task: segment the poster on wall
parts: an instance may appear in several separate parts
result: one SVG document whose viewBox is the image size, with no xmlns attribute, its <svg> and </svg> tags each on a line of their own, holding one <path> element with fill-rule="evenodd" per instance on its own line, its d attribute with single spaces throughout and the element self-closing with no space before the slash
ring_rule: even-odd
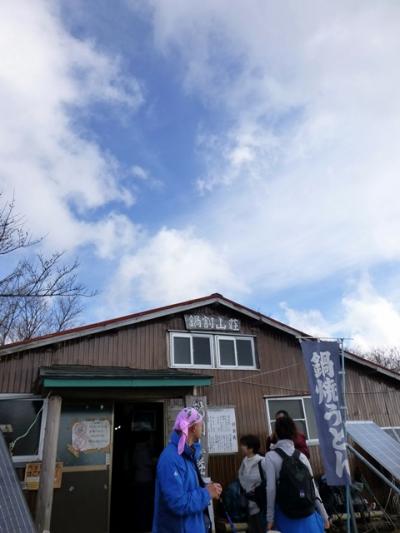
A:
<svg viewBox="0 0 400 533">
<path fill-rule="evenodd" d="M 110 446 L 110 422 L 106 419 L 98 419 L 96 420 L 84 420 L 74 423 L 72 430 L 72 448 L 79 452 L 85 452 L 95 450 L 102 450 L 107 451 Z"/>
<path fill-rule="evenodd" d="M 208 447 L 209 454 L 233 454 L 238 452 L 238 442 L 235 409 L 234 407 L 209 407 L 207 415 Z"/>
<path fill-rule="evenodd" d="M 25 490 L 38 490 L 40 482 L 41 463 L 27 463 L 25 468 L 24 487 Z M 53 488 L 56 489 L 61 488 L 62 477 L 63 463 L 61 462 L 56 462 L 55 475 Z"/>
</svg>

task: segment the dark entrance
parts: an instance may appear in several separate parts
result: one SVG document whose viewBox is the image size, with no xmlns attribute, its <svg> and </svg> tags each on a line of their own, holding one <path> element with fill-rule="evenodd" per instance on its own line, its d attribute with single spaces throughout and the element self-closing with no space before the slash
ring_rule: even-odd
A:
<svg viewBox="0 0 400 533">
<path fill-rule="evenodd" d="M 138 533 L 151 532 L 152 528 L 156 462 L 163 448 L 164 442 L 164 432 L 163 403 L 115 403 L 114 420 L 114 436 L 112 476 L 111 509 L 111 522 L 110 533 L 122 533 L 127 532 Z"/>
<path fill-rule="evenodd" d="M 110 473 L 109 456 L 111 449 L 112 403 L 96 401 L 69 403 L 65 401 L 62 406 L 58 444 L 57 459 L 63 463 L 62 483 L 61 488 L 54 490 L 51 530 L 57 533 L 108 533 Z M 77 439 L 77 424 L 81 425 L 80 432 L 89 426 L 94 431 L 96 438 L 100 437 L 102 449 L 97 449 L 93 440 L 90 446 L 83 446 L 81 450 L 74 449 L 73 444 L 78 444 L 73 438 Z"/>
</svg>

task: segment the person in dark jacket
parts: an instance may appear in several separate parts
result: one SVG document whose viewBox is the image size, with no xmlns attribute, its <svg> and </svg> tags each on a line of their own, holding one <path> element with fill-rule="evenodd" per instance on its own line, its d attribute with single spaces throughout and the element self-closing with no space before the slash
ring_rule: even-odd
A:
<svg viewBox="0 0 400 533">
<path fill-rule="evenodd" d="M 157 467 L 155 502 L 155 507 L 152 533 L 209 533 L 210 525 L 208 514 L 208 506 L 212 498 L 218 499 L 222 491 L 222 487 L 218 483 L 204 484 L 197 466 L 197 461 L 201 454 L 201 447 L 199 442 L 202 432 L 203 423 L 202 416 L 193 408 L 185 408 L 178 415 L 168 444 L 160 456 Z"/>
<path fill-rule="evenodd" d="M 293 439 L 294 444 L 295 448 L 302 453 L 310 460 L 310 454 L 305 435 L 301 432 L 298 431 L 296 426 L 296 433 Z M 275 445 L 278 440 L 275 431 L 272 435 L 267 437 L 266 448 L 266 452 L 269 452 L 271 449 L 271 445 Z M 283 417 L 291 419 L 291 418 L 287 411 L 283 410 L 279 410 L 275 415 L 276 420 Z"/>
</svg>

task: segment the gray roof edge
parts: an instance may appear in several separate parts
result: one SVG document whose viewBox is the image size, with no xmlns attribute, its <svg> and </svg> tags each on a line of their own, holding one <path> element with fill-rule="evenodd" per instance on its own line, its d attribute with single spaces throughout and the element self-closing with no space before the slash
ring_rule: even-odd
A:
<svg viewBox="0 0 400 533">
<path fill-rule="evenodd" d="M 80 331 L 66 332 L 56 336 L 29 341 L 20 345 L 7 347 L 6 345 L 0 349 L 0 362 L 2 357 L 16 353 L 35 349 L 46 346 L 49 346 L 70 340 L 81 338 L 144 322 L 194 309 L 206 306 L 214 303 L 218 303 L 237 312 L 250 317 L 272 327 L 297 338 L 301 336 L 307 336 L 304 332 L 275 320 L 267 316 L 225 298 L 221 295 L 212 295 L 204 299 L 164 308 L 156 311 L 142 314 L 110 323 L 86 329 L 83 326 Z M 370 368 L 377 372 L 394 379 L 400 382 L 400 374 L 399 374 L 349 352 L 345 350 L 345 357 L 350 360 L 356 363 Z"/>
</svg>

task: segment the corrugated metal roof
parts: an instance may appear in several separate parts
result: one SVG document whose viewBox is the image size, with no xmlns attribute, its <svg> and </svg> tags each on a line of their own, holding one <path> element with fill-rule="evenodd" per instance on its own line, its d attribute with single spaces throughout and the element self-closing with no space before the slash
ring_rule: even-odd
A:
<svg viewBox="0 0 400 533">
<path fill-rule="evenodd" d="M 195 299 L 142 311 L 114 318 L 69 329 L 12 343 L 7 344 L 0 348 L 2 351 L 14 348 L 29 347 L 32 343 L 40 341 L 48 341 L 48 344 L 59 342 L 60 338 L 71 335 L 80 336 L 89 335 L 99 331 L 102 331 L 127 325 L 133 321 L 139 321 L 136 319 L 150 320 L 153 314 L 157 315 L 166 311 L 168 315 L 178 311 L 176 308 L 191 306 L 194 304 L 203 305 L 207 304 L 209 299 L 216 298 L 225 298 L 221 295 L 216 293 L 211 295 Z M 111 328 L 107 326 L 112 326 Z"/>
<path fill-rule="evenodd" d="M 39 337 L 36 337 L 14 343 L 7 344 L 0 348 L 0 356 L 28 349 L 33 349 L 40 346 L 49 345 L 66 340 L 72 339 L 103 332 L 170 315 L 175 313 L 187 311 L 200 307 L 216 303 L 260 321 L 287 333 L 296 336 L 305 334 L 298 330 L 231 300 L 218 293 L 213 293 L 211 295 L 199 298 L 152 309 L 116 318 L 69 329 Z"/>
<path fill-rule="evenodd" d="M 136 324 L 141 322 L 148 321 L 178 313 L 217 303 L 237 312 L 259 321 L 264 324 L 296 337 L 307 337 L 306 333 L 269 317 L 229 299 L 218 293 L 213 293 L 211 295 L 144 311 L 112 319 L 86 325 L 11 344 L 7 344 L 0 348 L 0 357 L 22 351 L 34 349 L 66 341 Z M 377 372 L 400 381 L 400 374 L 386 368 L 378 364 L 346 351 L 346 358 L 356 363 L 369 368 Z"/>
</svg>

